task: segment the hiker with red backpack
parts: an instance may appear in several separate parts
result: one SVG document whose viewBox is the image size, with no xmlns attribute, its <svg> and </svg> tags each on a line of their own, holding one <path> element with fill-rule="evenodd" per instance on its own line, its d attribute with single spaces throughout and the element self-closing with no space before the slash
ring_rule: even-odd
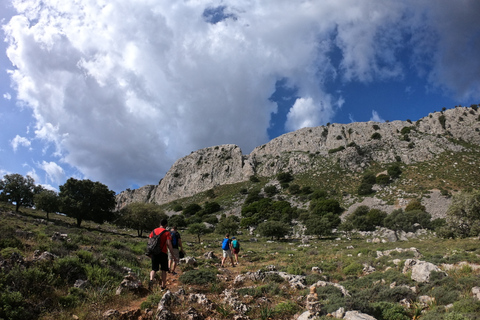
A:
<svg viewBox="0 0 480 320">
<path fill-rule="evenodd" d="M 151 258 L 151 263 L 152 269 L 150 273 L 149 290 L 152 290 L 153 286 L 153 282 L 157 271 L 161 270 L 161 288 L 162 290 L 166 289 L 166 279 L 167 275 L 166 275 L 169 270 L 168 259 L 168 251 L 173 252 L 173 249 L 171 241 L 171 235 L 166 228 L 168 223 L 167 219 L 162 219 L 159 228 L 154 229 L 148 237 L 153 240 L 158 237 L 158 242 L 155 249 L 148 253 Z M 178 258 L 174 257 L 173 258 L 178 264 Z"/>
</svg>

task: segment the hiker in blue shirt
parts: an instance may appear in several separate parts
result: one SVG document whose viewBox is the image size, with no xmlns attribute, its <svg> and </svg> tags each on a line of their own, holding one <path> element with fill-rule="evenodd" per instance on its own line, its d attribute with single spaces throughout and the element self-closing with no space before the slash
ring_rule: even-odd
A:
<svg viewBox="0 0 480 320">
<path fill-rule="evenodd" d="M 225 236 L 225 237 L 222 242 L 223 258 L 222 257 L 221 267 L 224 267 L 225 260 L 229 257 L 231 259 L 232 267 L 236 267 L 235 266 L 232 253 L 233 250 L 231 240 L 229 235 L 228 232 Z"/>
<path fill-rule="evenodd" d="M 171 241 L 173 249 L 173 251 L 169 251 L 169 269 L 172 275 L 176 275 L 177 274 L 175 271 L 177 264 L 177 260 L 178 262 L 180 258 L 179 255 L 180 251 L 183 251 L 183 247 L 181 238 L 180 234 L 177 230 L 177 226 L 173 226 L 170 231 L 171 237 Z"/>
</svg>

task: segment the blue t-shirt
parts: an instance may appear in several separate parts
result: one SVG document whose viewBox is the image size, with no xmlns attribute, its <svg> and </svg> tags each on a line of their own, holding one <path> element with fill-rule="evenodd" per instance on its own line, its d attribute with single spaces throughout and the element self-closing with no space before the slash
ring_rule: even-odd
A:
<svg viewBox="0 0 480 320">
<path fill-rule="evenodd" d="M 222 249 L 225 250 L 229 250 L 230 248 L 230 246 L 229 245 L 231 240 L 228 238 L 224 238 L 222 244 Z"/>
</svg>

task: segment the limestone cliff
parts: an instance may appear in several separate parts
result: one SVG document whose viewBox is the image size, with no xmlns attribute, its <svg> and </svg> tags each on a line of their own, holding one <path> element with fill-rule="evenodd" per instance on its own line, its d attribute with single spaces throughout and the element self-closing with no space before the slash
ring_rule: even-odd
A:
<svg viewBox="0 0 480 320">
<path fill-rule="evenodd" d="M 231 144 L 206 148 L 193 152 L 189 155 L 177 160 L 158 185 L 145 186 L 135 190 L 127 190 L 117 195 L 117 210 L 132 202 L 150 202 L 161 204 L 208 190 L 216 186 L 244 181 L 254 174 L 261 176 L 273 176 L 281 172 L 289 171 L 295 174 L 315 169 L 315 164 L 323 161 L 327 163 L 339 163 L 343 168 L 353 171 L 361 171 L 373 162 L 388 163 L 399 161 L 408 164 L 429 160 L 446 151 L 455 152 L 461 151 L 464 147 L 456 141 L 463 141 L 480 146 L 480 111 L 475 108 L 457 107 L 441 112 L 435 112 L 415 122 L 407 121 L 396 121 L 380 123 L 370 122 L 343 124 L 331 124 L 324 126 L 302 129 L 282 135 L 255 149 L 248 155 L 243 155 L 239 147 Z"/>
</svg>

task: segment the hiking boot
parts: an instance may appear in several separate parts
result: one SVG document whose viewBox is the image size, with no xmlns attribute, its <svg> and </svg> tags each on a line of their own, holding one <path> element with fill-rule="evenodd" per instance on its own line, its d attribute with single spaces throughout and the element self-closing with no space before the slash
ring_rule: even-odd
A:
<svg viewBox="0 0 480 320">
<path fill-rule="evenodd" d="M 175 271 L 171 271 L 172 276 L 173 275 L 177 275 L 177 274 Z"/>
<path fill-rule="evenodd" d="M 153 282 L 154 281 L 150 280 L 148 286 L 148 290 L 150 290 L 150 292 L 153 288 Z"/>
</svg>

